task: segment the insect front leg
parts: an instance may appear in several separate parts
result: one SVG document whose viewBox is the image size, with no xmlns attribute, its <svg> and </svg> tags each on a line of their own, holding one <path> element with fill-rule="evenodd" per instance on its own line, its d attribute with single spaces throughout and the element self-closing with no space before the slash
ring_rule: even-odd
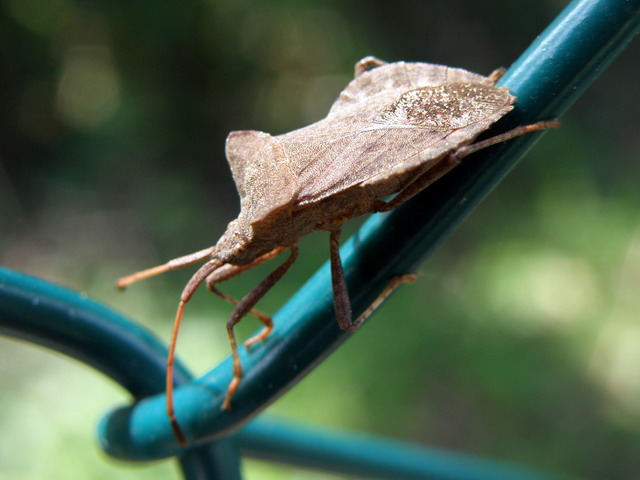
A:
<svg viewBox="0 0 640 480">
<path fill-rule="evenodd" d="M 289 258 L 268 276 L 241 300 L 237 304 L 233 311 L 230 319 L 227 323 L 227 331 L 233 359 L 233 369 L 234 377 L 228 387 L 226 396 L 221 409 L 229 409 L 231 406 L 231 400 L 237 389 L 243 375 L 243 371 L 238 351 L 234 330 L 235 325 L 245 316 L 251 311 L 256 304 L 282 277 L 287 272 L 298 256 L 298 250 L 297 246 L 292 246 Z"/>
<path fill-rule="evenodd" d="M 353 320 L 349 297 L 343 269 L 339 251 L 339 240 L 341 233 L 341 229 L 331 231 L 330 236 L 330 258 L 334 304 L 337 322 L 342 330 L 353 332 L 357 330 L 398 287 L 404 283 L 413 282 L 416 278 L 416 274 L 409 274 L 393 277 L 386 287 L 355 321 Z"/>
<path fill-rule="evenodd" d="M 273 329 L 273 322 L 270 316 L 254 308 L 248 312 L 260 321 L 265 327 L 262 331 L 252 337 L 244 342 L 244 346 L 248 348 L 257 343 L 265 340 L 270 334 Z M 210 292 L 214 294 L 227 302 L 237 306 L 241 301 L 223 292 L 213 285 L 207 285 Z"/>
<path fill-rule="evenodd" d="M 218 269 L 207 278 L 207 287 L 209 291 L 236 307 L 241 301 L 223 292 L 217 288 L 217 284 L 234 277 L 258 265 L 275 257 L 286 249 L 279 247 L 259 257 L 249 264 L 240 266 L 227 264 Z M 257 343 L 266 339 L 273 329 L 273 323 L 271 317 L 263 313 L 256 309 L 252 309 L 248 312 L 260 321 L 266 327 L 260 332 L 246 341 L 244 345 L 248 348 Z"/>
<path fill-rule="evenodd" d="M 190 300 L 201 283 L 212 273 L 223 265 L 223 262 L 217 258 L 213 258 L 198 269 L 185 286 L 181 295 L 173 327 L 167 360 L 166 383 L 166 407 L 167 415 L 176 438 L 181 445 L 186 445 L 186 438 L 180 427 L 175 414 L 173 399 L 173 386 L 175 355 L 178 334 L 182 320 L 185 306 Z"/>
</svg>

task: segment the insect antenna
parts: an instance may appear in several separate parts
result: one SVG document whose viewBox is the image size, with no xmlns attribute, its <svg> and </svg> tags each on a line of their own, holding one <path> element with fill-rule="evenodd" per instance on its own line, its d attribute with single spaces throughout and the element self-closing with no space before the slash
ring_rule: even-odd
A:
<svg viewBox="0 0 640 480">
<path fill-rule="evenodd" d="M 213 258 L 200 267 L 187 283 L 181 295 L 173 327 L 167 360 L 166 383 L 166 406 L 167 412 L 175 437 L 182 446 L 187 444 L 186 438 L 175 416 L 173 400 L 173 388 L 174 366 L 175 353 L 178 334 L 183 315 L 185 305 L 191 298 L 197 289 L 206 279 L 213 272 L 225 264 L 223 261 L 217 258 Z M 192 254 L 194 255 L 200 254 L 205 250 Z"/>
<path fill-rule="evenodd" d="M 173 270 L 192 265 L 211 257 L 215 251 L 215 246 L 214 246 L 180 257 L 171 260 L 164 264 L 137 272 L 119 279 L 116 284 L 118 288 L 122 290 L 133 283 Z"/>
</svg>

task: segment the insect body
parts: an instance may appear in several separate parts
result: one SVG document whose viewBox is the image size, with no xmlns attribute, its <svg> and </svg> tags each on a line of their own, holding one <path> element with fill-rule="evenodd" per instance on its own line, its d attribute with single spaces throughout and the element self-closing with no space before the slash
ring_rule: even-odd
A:
<svg viewBox="0 0 640 480">
<path fill-rule="evenodd" d="M 249 346 L 267 337 L 272 329 L 271 319 L 253 307 L 286 272 L 297 257 L 297 242 L 303 236 L 318 229 L 330 232 L 330 256 L 336 318 L 341 328 L 353 332 L 399 283 L 412 280 L 411 274 L 394 279 L 378 300 L 359 319 L 353 320 L 338 249 L 341 226 L 347 220 L 363 214 L 391 210 L 418 193 L 458 164 L 462 158 L 478 150 L 530 131 L 556 126 L 556 122 L 542 122 L 517 128 L 504 134 L 474 143 L 476 137 L 512 109 L 515 99 L 506 88 L 493 86 L 501 71 L 486 77 L 460 69 L 423 63 L 386 63 L 368 56 L 355 65 L 355 78 L 338 97 L 326 118 L 309 126 L 278 136 L 256 131 L 231 131 L 226 142 L 226 153 L 241 200 L 241 212 L 214 246 L 118 280 L 121 289 L 136 281 L 170 270 L 205 261 L 189 281 L 181 295 L 169 353 L 167 375 L 167 411 L 178 440 L 186 443 L 173 412 L 172 393 L 175 343 L 184 307 L 200 284 L 206 281 L 209 290 L 236 305 L 227 326 L 234 362 L 234 377 L 228 388 L 223 408 L 227 409 L 243 375 L 233 328 L 240 319 L 251 313 L 264 323 L 265 329 L 245 343 Z M 216 285 L 288 250 L 290 254 L 286 260 L 239 302 L 219 291 Z M 382 199 L 394 194 L 388 203 Z"/>
</svg>

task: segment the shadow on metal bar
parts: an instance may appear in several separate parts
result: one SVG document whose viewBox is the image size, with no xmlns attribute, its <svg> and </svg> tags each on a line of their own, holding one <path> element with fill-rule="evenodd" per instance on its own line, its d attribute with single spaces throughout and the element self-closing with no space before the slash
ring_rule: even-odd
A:
<svg viewBox="0 0 640 480">
<path fill-rule="evenodd" d="M 381 478 L 468 479 L 516 479 L 549 477 L 500 464 L 358 436 L 335 436 L 259 419 L 228 437 L 286 391 L 349 337 L 334 322 L 329 273 L 326 264 L 274 317 L 277 328 L 268 340 L 252 350 L 251 355 L 241 352 L 247 373 L 236 396 L 233 411 L 220 411 L 220 404 L 232 372 L 229 358 L 200 379 L 190 381 L 187 371 L 180 367 L 180 381 L 185 383 L 176 393 L 177 415 L 193 446 L 185 451 L 176 444 L 164 413 L 163 388 L 165 348 L 153 336 L 104 307 L 79 296 L 40 281 L 1 270 L 0 331 L 59 350 L 88 363 L 123 384 L 140 401 L 106 415 L 99 428 L 99 438 L 106 452 L 120 459 L 143 460 L 179 455 L 187 478 L 239 478 L 237 447 L 257 456 L 266 455 L 296 463 Z M 495 186 L 539 135 L 531 134 L 478 153 L 406 205 L 388 214 L 373 216 L 341 250 L 355 314 L 363 310 L 394 275 L 415 270 L 420 263 Z M 492 135 L 515 125 L 560 116 L 632 39 L 638 32 L 640 21 L 640 0 L 577 0 L 572 2 L 507 72 L 502 81 L 518 99 L 516 109 L 492 129 Z M 128 351 L 126 366 L 114 353 Z M 140 368 L 130 369 L 131 358 L 139 359 Z M 342 448 L 331 448 L 332 440 Z M 113 343 L 121 342 L 112 354 Z M 361 455 L 374 450 L 376 455 Z M 315 437 L 318 442 L 303 441 Z"/>
</svg>

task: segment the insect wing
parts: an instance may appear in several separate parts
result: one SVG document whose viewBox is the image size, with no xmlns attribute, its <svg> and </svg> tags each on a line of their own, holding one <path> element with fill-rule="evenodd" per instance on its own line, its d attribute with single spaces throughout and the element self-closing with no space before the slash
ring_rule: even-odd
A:
<svg viewBox="0 0 640 480">
<path fill-rule="evenodd" d="M 371 107 L 350 115 L 332 115 L 317 124 L 278 137 L 298 179 L 297 203 L 312 203 L 359 184 L 372 185 L 389 180 L 417 168 L 424 170 L 445 154 L 464 144 L 472 142 L 476 136 L 509 111 L 514 100 L 507 90 L 482 83 L 448 83 L 405 91 L 382 108 L 372 111 Z"/>
<path fill-rule="evenodd" d="M 274 137 L 266 133 L 253 131 L 232 132 L 227 139 L 227 155 L 240 196 L 243 215 L 252 222 L 267 218 L 276 211 L 295 203 L 301 205 L 318 201 L 357 185 L 391 184 L 398 176 L 417 168 L 424 170 L 443 155 L 470 141 L 509 111 L 514 100 L 504 88 L 494 87 L 488 78 L 464 70 L 429 64 L 397 62 L 380 66 L 363 72 L 346 87 L 334 104 L 326 118 L 310 126 Z"/>
</svg>

